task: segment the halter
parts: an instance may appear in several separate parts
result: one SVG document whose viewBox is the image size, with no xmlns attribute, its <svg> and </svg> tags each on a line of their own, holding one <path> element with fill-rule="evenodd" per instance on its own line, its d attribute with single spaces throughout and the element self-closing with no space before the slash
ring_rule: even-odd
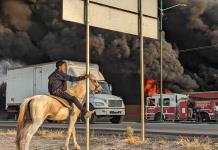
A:
<svg viewBox="0 0 218 150">
<path fill-rule="evenodd" d="M 91 82 L 95 82 L 93 84 L 95 85 L 95 89 L 92 91 L 97 91 L 97 90 L 100 86 L 101 85 L 97 82 L 98 81 L 90 78 L 89 78 Z"/>
</svg>

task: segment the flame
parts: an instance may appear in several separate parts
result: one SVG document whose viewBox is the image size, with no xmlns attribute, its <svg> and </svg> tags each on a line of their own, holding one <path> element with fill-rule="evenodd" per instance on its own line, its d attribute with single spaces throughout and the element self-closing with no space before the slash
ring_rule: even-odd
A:
<svg viewBox="0 0 218 150">
<path fill-rule="evenodd" d="M 160 93 L 160 89 L 159 89 L 157 80 L 147 80 L 146 85 L 145 83 L 144 91 L 147 96 L 150 96 L 155 95 L 159 93 Z M 166 94 L 171 93 L 172 93 L 172 91 L 168 89 L 166 89 L 165 88 L 164 93 L 168 93 Z"/>
<path fill-rule="evenodd" d="M 159 93 L 159 89 L 157 83 L 157 81 L 155 80 L 147 80 L 147 82 L 146 82 L 144 90 L 146 95 L 149 96 L 151 96 Z"/>
</svg>

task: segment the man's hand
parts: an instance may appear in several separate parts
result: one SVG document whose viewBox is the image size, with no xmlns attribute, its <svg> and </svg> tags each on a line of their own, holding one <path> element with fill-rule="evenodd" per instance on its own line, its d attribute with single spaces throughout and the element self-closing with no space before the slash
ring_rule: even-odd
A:
<svg viewBox="0 0 218 150">
<path fill-rule="evenodd" d="M 90 77 L 90 76 L 86 74 L 87 75 L 85 75 L 78 77 L 78 81 L 83 80 L 84 80 Z"/>
<path fill-rule="evenodd" d="M 86 79 L 90 77 L 89 73 L 88 75 L 87 73 L 85 76 L 84 74 L 84 79 Z"/>
</svg>

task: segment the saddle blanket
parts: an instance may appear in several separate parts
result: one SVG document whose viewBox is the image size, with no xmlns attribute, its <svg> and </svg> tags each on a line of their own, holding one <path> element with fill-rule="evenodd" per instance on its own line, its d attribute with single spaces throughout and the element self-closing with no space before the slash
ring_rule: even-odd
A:
<svg viewBox="0 0 218 150">
<path fill-rule="evenodd" d="M 60 97 L 52 95 L 46 95 L 53 98 L 60 102 L 62 105 L 72 110 L 73 108 L 73 104 L 71 104 L 66 100 Z"/>
</svg>

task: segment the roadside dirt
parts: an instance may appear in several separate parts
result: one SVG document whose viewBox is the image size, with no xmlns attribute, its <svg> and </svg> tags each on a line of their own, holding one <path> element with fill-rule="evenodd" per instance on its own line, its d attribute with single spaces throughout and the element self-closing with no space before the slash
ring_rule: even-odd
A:
<svg viewBox="0 0 218 150">
<path fill-rule="evenodd" d="M 129 140 L 122 137 L 116 136 L 96 136 L 91 138 L 91 150 L 144 150 L 185 150 L 183 149 L 192 150 L 213 150 L 218 149 L 218 146 L 217 148 L 209 145 L 205 142 L 204 146 L 201 145 L 200 147 L 199 142 L 193 143 L 189 147 L 191 148 L 185 147 L 180 143 L 179 145 L 178 140 L 178 139 L 173 140 L 169 140 L 162 138 L 146 138 L 146 140 L 144 143 L 138 142 L 134 143 L 134 138 L 133 141 L 134 144 L 129 144 L 130 142 L 130 138 Z M 32 141 L 31 144 L 31 150 L 61 150 L 63 147 L 64 143 L 64 139 L 50 139 L 43 137 L 39 136 L 35 136 Z M 5 136 L 0 136 L 0 149 L 3 150 L 14 150 L 16 149 L 15 144 L 15 137 Z M 79 143 L 81 146 L 82 150 L 86 149 L 85 148 L 85 139 L 82 137 L 86 135 L 78 135 L 78 139 Z M 69 148 L 73 149 L 72 140 Z M 193 146 L 197 146 L 196 148 Z"/>
<path fill-rule="evenodd" d="M 128 129 L 127 132 L 120 135 L 102 135 L 98 134 L 97 136 L 94 132 L 91 133 L 90 148 L 92 150 L 218 150 L 217 139 L 211 139 L 207 137 L 180 137 L 172 136 L 148 135 L 144 142 L 141 142 L 139 137 L 135 136 L 132 129 Z M 64 145 L 66 134 L 66 130 L 46 130 L 42 129 L 37 132 L 36 136 L 33 137 L 31 144 L 30 150 L 62 150 Z M 15 130 L 0 130 L 0 150 L 16 150 L 15 140 L 16 132 Z M 82 150 L 85 150 L 86 143 L 85 134 L 83 133 L 78 133 L 77 136 L 78 143 L 80 144 Z M 71 139 L 70 145 L 70 149 L 73 149 L 73 143 Z"/>
</svg>

